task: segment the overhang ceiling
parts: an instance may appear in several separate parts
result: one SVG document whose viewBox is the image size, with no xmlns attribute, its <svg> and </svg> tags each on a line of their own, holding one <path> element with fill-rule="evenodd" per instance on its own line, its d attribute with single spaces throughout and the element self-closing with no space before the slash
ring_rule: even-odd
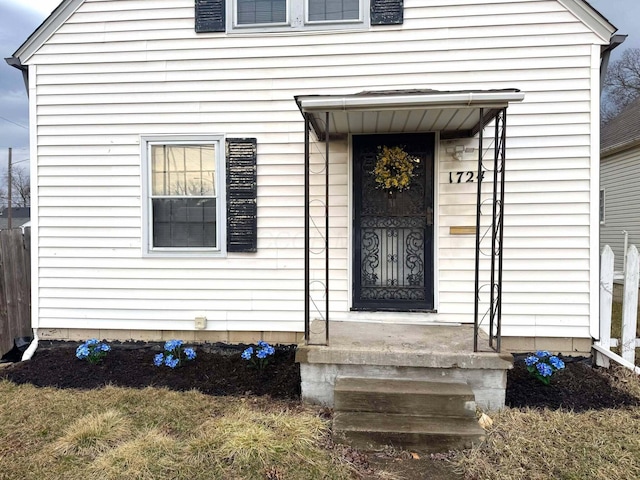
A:
<svg viewBox="0 0 640 480">
<path fill-rule="evenodd" d="M 513 102 L 521 102 L 525 94 L 516 89 L 463 91 L 410 90 L 369 92 L 347 95 L 307 95 L 294 97 L 303 115 L 308 114 L 312 128 L 320 140 L 326 138 L 326 125 L 328 116 L 330 138 L 340 138 L 348 134 L 440 132 L 441 138 L 453 138 L 472 137 L 495 117 L 496 113 Z"/>
</svg>

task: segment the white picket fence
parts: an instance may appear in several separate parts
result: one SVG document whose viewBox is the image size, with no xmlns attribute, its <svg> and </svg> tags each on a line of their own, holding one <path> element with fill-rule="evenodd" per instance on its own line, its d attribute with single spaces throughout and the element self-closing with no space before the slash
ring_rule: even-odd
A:
<svg viewBox="0 0 640 480">
<path fill-rule="evenodd" d="M 623 280 L 624 284 L 623 295 L 621 339 L 611 338 L 611 326 L 614 274 L 614 253 L 607 244 L 603 249 L 601 255 L 600 284 L 600 340 L 592 346 L 596 352 L 596 364 L 607 368 L 611 359 L 624 366 L 635 371 L 640 375 L 640 368 L 635 366 L 635 349 L 640 347 L 640 338 L 636 338 L 640 260 L 639 254 L 635 245 L 628 246 Z M 621 346 L 621 356 L 610 351 L 611 347 Z"/>
</svg>

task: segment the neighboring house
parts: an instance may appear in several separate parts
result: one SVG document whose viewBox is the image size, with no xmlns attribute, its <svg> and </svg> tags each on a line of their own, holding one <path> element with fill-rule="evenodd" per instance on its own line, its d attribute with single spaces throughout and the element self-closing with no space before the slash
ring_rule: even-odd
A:
<svg viewBox="0 0 640 480">
<path fill-rule="evenodd" d="M 614 268 L 616 272 L 623 272 L 624 250 L 625 244 L 640 246 L 640 98 L 638 98 L 602 128 L 601 145 L 600 188 L 600 246 L 610 245 L 615 255 Z"/>
<path fill-rule="evenodd" d="M 30 221 L 30 207 L 14 207 L 11 212 L 12 222 L 12 228 L 20 227 Z M 0 230 L 9 228 L 8 225 L 8 209 L 5 208 L 0 215 Z"/>
<path fill-rule="evenodd" d="M 598 331 L 598 256 L 599 98 L 601 54 L 616 29 L 583 0 L 436 1 L 430 0 L 255 1 L 187 0 L 65 0 L 8 60 L 28 77 L 32 135 L 33 209 L 33 323 L 42 337 L 77 339 L 90 337 L 201 340 L 298 342 L 305 328 L 305 271 L 309 277 L 312 312 L 325 301 L 321 282 L 330 277 L 329 310 L 331 320 L 453 325 L 474 322 L 477 182 L 478 149 L 493 159 L 495 143 L 507 138 L 502 297 L 502 343 L 507 350 L 548 349 L 587 352 Z M 398 146 L 419 159 L 407 191 L 390 193 L 376 187 L 374 170 L 381 146 Z M 480 293 L 488 298 L 489 247 L 480 237 Z M 483 228 L 491 216 L 492 171 L 488 171 L 481 200 Z M 310 234 L 305 234 L 305 163 L 309 163 Z M 492 120 L 508 106 L 505 136 L 494 135 Z M 329 256 L 324 258 L 325 200 L 328 196 Z M 484 144 L 478 145 L 479 131 L 485 130 Z"/>
</svg>

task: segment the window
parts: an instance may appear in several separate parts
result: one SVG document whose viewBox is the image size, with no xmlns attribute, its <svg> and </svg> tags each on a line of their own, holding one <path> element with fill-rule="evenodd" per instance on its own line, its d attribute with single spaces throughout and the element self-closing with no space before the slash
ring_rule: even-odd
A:
<svg viewBox="0 0 640 480">
<path fill-rule="evenodd" d="M 230 32 L 236 29 L 243 32 L 260 33 L 267 31 L 278 32 L 286 32 L 292 29 L 325 30 L 347 28 L 365 28 L 376 25 L 401 25 L 403 22 L 404 0 L 195 0 L 195 31 L 199 33 L 222 32 Z"/>
<path fill-rule="evenodd" d="M 325 21 L 360 20 L 360 7 L 359 0 L 307 0 L 308 12 L 307 20 L 310 22 Z"/>
<path fill-rule="evenodd" d="M 606 198 L 605 195 L 605 191 L 606 190 L 602 189 L 599 192 L 599 220 L 600 224 L 605 224 L 605 202 Z"/>
<path fill-rule="evenodd" d="M 317 27 L 327 28 L 327 24 L 336 24 L 353 23 L 365 25 L 363 13 L 368 6 L 368 0 L 229 0 L 233 7 L 234 12 L 232 28 L 268 27 L 273 28 L 280 27 L 284 30 L 292 28 Z"/>
<path fill-rule="evenodd" d="M 237 25 L 244 25 L 279 24 L 287 24 L 286 0 L 237 0 Z"/>
<path fill-rule="evenodd" d="M 225 250 L 224 245 L 225 206 L 222 140 L 222 136 L 191 137 L 143 138 L 143 158 L 146 168 L 145 212 L 147 229 L 145 233 L 146 254 L 190 254 L 202 252 L 223 254 Z"/>
</svg>

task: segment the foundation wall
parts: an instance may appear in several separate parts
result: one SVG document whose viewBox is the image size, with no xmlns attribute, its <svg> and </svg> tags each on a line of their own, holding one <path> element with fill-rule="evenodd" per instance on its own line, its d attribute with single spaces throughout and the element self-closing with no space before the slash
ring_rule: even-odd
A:
<svg viewBox="0 0 640 480">
<path fill-rule="evenodd" d="M 590 356 L 593 340 L 589 338 L 576 338 L 566 337 L 562 338 L 556 337 L 502 337 L 501 349 L 503 352 L 518 353 L 533 352 L 537 350 L 547 350 L 555 354 L 562 354 L 568 356 Z"/>
<path fill-rule="evenodd" d="M 271 344 L 297 344 L 303 342 L 303 334 L 299 332 L 242 331 L 192 331 L 156 330 L 115 330 L 93 329 L 50 329 L 44 328 L 38 330 L 39 337 L 44 340 L 84 341 L 91 338 L 109 341 L 164 341 L 172 339 L 179 339 L 189 343 L 210 343 L 251 344 L 263 340 Z"/>
</svg>

